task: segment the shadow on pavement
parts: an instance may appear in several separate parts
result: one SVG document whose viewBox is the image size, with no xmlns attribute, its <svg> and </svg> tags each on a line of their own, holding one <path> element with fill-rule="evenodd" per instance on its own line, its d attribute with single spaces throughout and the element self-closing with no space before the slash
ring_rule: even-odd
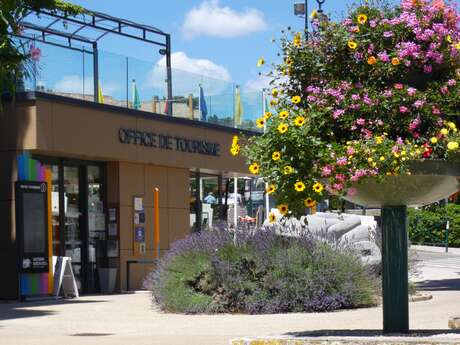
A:
<svg viewBox="0 0 460 345">
<path fill-rule="evenodd" d="M 297 337 L 365 337 L 373 337 L 377 336 L 394 337 L 427 337 L 445 334 L 456 334 L 460 335 L 460 330 L 439 329 L 431 330 L 412 330 L 407 334 L 385 334 L 380 330 L 356 329 L 350 329 L 348 330 L 320 330 L 300 332 L 290 332 L 283 334 L 285 335 Z"/>
<path fill-rule="evenodd" d="M 419 290 L 430 291 L 452 291 L 450 290 L 456 291 L 460 290 L 460 279 L 443 279 L 439 280 L 428 280 L 421 282 L 417 283 L 417 287 Z"/>
<path fill-rule="evenodd" d="M 36 301 L 28 302 L 0 302 L 0 321 L 3 321 L 13 319 L 35 317 L 46 316 L 56 314 L 58 313 L 55 310 L 37 309 L 31 309 L 37 307 L 58 305 L 67 304 L 98 303 L 107 302 L 104 300 L 63 300 L 47 299 L 45 300 Z"/>
</svg>

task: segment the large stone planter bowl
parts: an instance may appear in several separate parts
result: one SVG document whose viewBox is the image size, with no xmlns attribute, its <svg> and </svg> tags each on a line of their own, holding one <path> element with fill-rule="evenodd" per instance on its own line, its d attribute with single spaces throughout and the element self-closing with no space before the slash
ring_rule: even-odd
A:
<svg viewBox="0 0 460 345">
<path fill-rule="evenodd" d="M 424 161 L 414 161 L 410 162 L 411 175 L 391 176 L 387 176 L 382 182 L 378 182 L 377 179 L 370 178 L 364 179 L 362 182 L 352 185 L 356 192 L 352 195 L 347 195 L 344 199 L 358 205 L 369 208 L 379 208 L 383 206 L 395 206 L 399 205 L 414 206 L 423 206 L 446 198 L 460 190 L 460 164 L 437 160 L 426 160 Z"/>
</svg>

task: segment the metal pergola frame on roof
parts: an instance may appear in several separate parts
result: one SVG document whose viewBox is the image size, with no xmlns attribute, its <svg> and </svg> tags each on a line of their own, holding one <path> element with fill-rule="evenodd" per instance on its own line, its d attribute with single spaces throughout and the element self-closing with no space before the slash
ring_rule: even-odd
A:
<svg viewBox="0 0 460 345">
<path fill-rule="evenodd" d="M 160 47 L 159 53 L 166 56 L 167 88 L 167 100 L 172 100 L 172 81 L 171 58 L 171 35 L 153 26 L 139 24 L 125 19 L 114 17 L 103 13 L 85 9 L 82 13 L 74 16 L 67 16 L 48 10 L 42 10 L 38 12 L 31 9 L 24 17 L 21 21 L 21 25 L 24 30 L 19 34 L 13 34 L 17 37 L 41 42 L 69 49 L 81 51 L 82 49 L 74 46 L 74 42 L 90 45 L 92 50 L 83 50 L 93 54 L 94 91 L 94 101 L 98 102 L 99 78 L 98 49 L 98 42 L 103 38 L 109 34 L 114 34 L 136 40 L 155 45 Z M 27 21 L 27 18 L 36 13 L 41 16 L 45 16 L 53 18 L 51 22 L 44 26 Z M 75 24 L 76 29 L 70 32 L 54 28 L 59 23 L 65 27 L 68 23 Z M 83 29 L 91 29 L 99 34 L 95 38 L 82 34 Z M 57 42 L 48 40 L 49 37 L 65 38 L 66 43 Z M 168 115 L 172 115 L 172 103 L 168 107 Z"/>
</svg>

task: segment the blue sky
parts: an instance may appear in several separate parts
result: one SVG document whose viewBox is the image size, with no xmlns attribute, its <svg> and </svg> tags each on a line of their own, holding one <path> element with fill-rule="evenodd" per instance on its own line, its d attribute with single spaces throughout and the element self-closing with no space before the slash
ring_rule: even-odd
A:
<svg viewBox="0 0 460 345">
<path fill-rule="evenodd" d="M 97 0 L 74 0 L 73 2 L 84 7 L 157 27 L 172 34 L 172 51 L 176 54 L 173 60 L 174 67 L 199 73 L 202 68 L 203 73 L 231 81 L 244 86 L 260 86 L 256 64 L 257 59 L 262 55 L 268 62 L 276 60 L 277 47 L 270 41 L 280 36 L 280 31 L 288 26 L 298 30 L 303 29 L 303 19 L 293 16 L 293 0 L 186 0 L 170 0 L 166 1 L 154 0 Z M 105 39 L 101 44 L 101 49 L 156 63 L 161 57 L 153 51 L 151 46 L 139 44 L 139 42 L 121 40 L 116 35 Z M 325 11 L 340 14 L 354 1 L 327 0 L 324 6 Z M 316 1 L 310 1 L 309 10 L 317 7 Z M 210 61 L 196 61 L 196 59 L 204 59 Z"/>
</svg>

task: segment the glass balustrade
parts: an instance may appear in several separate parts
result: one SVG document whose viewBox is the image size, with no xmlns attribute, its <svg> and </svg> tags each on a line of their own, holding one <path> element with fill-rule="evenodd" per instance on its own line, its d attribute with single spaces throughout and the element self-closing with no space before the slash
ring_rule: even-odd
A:
<svg viewBox="0 0 460 345">
<path fill-rule="evenodd" d="M 125 107 L 158 114 L 172 114 L 172 116 L 243 129 L 258 130 L 255 125 L 255 120 L 263 114 L 264 99 L 261 91 L 240 87 L 232 82 L 177 69 L 172 69 L 172 97 L 168 100 L 166 67 L 163 59 L 158 62 L 149 62 L 100 50 L 98 52 L 98 90 L 95 90 L 94 76 L 95 74 L 93 52 L 84 49 L 72 50 L 30 40 L 18 39 L 17 43 L 25 53 L 33 47 L 39 48 L 41 52 L 39 59 L 27 63 L 24 67 L 24 77 L 19 87 L 27 91 L 39 91 L 121 107 Z"/>
</svg>

